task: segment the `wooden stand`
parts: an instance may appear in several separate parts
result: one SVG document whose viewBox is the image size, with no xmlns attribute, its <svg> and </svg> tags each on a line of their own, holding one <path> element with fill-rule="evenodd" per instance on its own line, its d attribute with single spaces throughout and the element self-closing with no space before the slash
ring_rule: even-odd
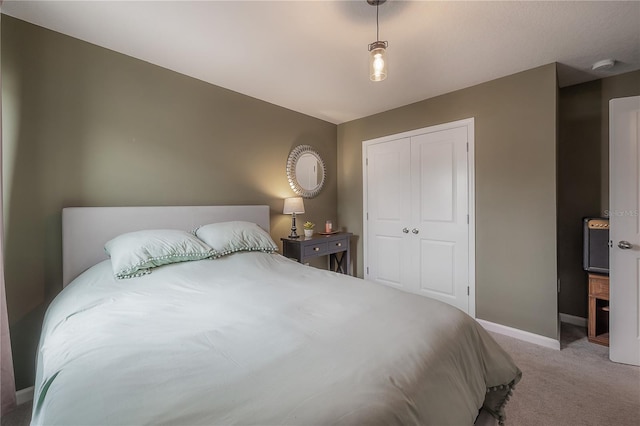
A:
<svg viewBox="0 0 640 426">
<path fill-rule="evenodd" d="M 345 232 L 338 232 L 326 235 L 315 234 L 311 237 L 306 237 L 297 239 L 285 238 L 281 238 L 283 245 L 283 254 L 285 257 L 292 258 L 303 264 L 312 258 L 329 255 L 329 269 L 343 274 L 350 274 L 350 240 L 353 234 Z"/>
<path fill-rule="evenodd" d="M 605 275 L 593 274 L 588 274 L 589 290 L 588 327 L 588 340 L 593 343 L 609 346 L 609 277 Z"/>
</svg>

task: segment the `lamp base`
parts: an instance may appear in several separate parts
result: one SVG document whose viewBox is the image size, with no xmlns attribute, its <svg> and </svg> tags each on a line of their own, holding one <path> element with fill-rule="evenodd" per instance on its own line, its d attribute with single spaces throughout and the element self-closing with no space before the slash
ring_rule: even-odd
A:
<svg viewBox="0 0 640 426">
<path fill-rule="evenodd" d="M 292 221 L 291 232 L 288 238 L 292 239 L 296 239 L 300 237 L 297 233 L 296 220 L 296 215 L 294 212 L 292 215 Z"/>
</svg>

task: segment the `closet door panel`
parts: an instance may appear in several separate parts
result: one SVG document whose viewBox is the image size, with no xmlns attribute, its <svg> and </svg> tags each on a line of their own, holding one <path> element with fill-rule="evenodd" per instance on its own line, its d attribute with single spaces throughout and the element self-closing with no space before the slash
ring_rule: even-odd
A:
<svg viewBox="0 0 640 426">
<path fill-rule="evenodd" d="M 405 138 L 369 146 L 367 153 L 367 172 L 368 180 L 367 195 L 368 205 L 367 209 L 369 234 L 367 251 L 369 259 L 367 277 L 403 289 L 409 280 L 407 262 L 408 251 L 404 241 L 408 235 L 402 231 L 407 226 L 410 216 L 410 193 L 411 179 L 408 165 L 410 160 L 410 145 L 408 139 Z"/>
<path fill-rule="evenodd" d="M 401 265 L 401 260 L 398 255 L 403 251 L 402 244 L 403 242 L 401 237 L 397 237 L 377 236 L 375 246 L 372 250 L 376 250 L 372 257 L 377 261 L 371 267 L 376 276 L 375 280 L 391 286 L 401 288 L 403 287 Z"/>
<path fill-rule="evenodd" d="M 445 297 L 450 299 L 456 296 L 455 292 L 454 279 L 456 265 L 455 260 L 455 242 L 421 239 L 420 262 L 421 273 L 420 292 L 437 294 L 441 297 Z"/>
<path fill-rule="evenodd" d="M 455 159 L 454 145 L 449 140 L 424 143 L 424 137 L 417 137 L 414 146 L 416 150 L 411 154 L 418 163 L 415 167 L 419 170 L 418 179 L 414 193 L 414 198 L 420 222 L 453 222 L 455 210 L 455 202 L 456 180 L 454 159 Z"/>
<path fill-rule="evenodd" d="M 468 211 L 467 152 L 467 135 L 466 128 L 455 128 L 434 132 L 411 137 L 412 176 L 412 200 L 414 204 L 412 222 L 412 233 L 416 241 L 413 245 L 417 254 L 417 291 L 421 294 L 441 300 L 468 311 L 467 287 L 469 283 L 468 276 L 468 230 L 467 215 Z"/>
</svg>

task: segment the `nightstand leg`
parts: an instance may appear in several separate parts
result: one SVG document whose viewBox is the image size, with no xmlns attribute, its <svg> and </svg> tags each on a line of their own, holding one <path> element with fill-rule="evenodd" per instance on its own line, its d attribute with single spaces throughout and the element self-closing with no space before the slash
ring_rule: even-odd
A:
<svg viewBox="0 0 640 426">
<path fill-rule="evenodd" d="M 596 298 L 589 296 L 588 313 L 588 338 L 591 340 L 596 337 Z"/>
<path fill-rule="evenodd" d="M 341 252 L 340 257 L 338 257 L 338 253 L 334 253 L 330 255 L 330 268 L 332 271 L 344 274 L 348 274 L 349 260 L 350 259 L 349 255 L 349 251 Z"/>
</svg>

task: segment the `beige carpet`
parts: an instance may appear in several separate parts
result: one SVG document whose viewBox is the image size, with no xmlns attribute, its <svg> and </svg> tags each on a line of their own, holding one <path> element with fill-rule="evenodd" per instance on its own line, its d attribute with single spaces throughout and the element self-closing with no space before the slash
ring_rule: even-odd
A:
<svg viewBox="0 0 640 426">
<path fill-rule="evenodd" d="M 640 425 L 640 368 L 613 363 L 608 360 L 608 348 L 589 343 L 586 338 L 586 331 L 578 327 L 562 324 L 562 350 L 558 351 L 523 342 L 512 338 L 492 333 L 494 337 L 512 356 L 523 372 L 523 378 L 506 408 L 508 426 L 633 426 Z M 31 403 L 27 403 L 2 418 L 0 426 L 28 426 L 30 419 Z"/>
<path fill-rule="evenodd" d="M 633 426 L 640 425 L 640 368 L 611 362 L 608 358 L 608 348 L 587 342 L 585 329 L 563 323 L 562 330 L 561 352 L 492 333 L 494 337 L 510 354 L 523 372 L 523 376 L 506 408 L 507 425 L 518 426 Z"/>
</svg>

